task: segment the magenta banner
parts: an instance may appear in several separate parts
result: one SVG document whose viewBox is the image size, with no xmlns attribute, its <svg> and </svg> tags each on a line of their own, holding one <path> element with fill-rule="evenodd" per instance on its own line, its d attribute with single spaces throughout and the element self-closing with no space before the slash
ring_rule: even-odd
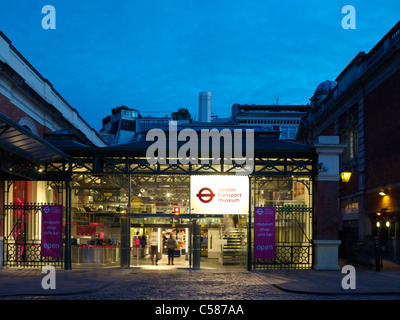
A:
<svg viewBox="0 0 400 320">
<path fill-rule="evenodd" d="M 275 255 L 275 207 L 255 207 L 254 214 L 254 259 L 274 259 Z"/>
<path fill-rule="evenodd" d="M 44 257 L 62 257 L 62 205 L 42 205 L 42 219 L 41 242 L 41 255 Z"/>
</svg>

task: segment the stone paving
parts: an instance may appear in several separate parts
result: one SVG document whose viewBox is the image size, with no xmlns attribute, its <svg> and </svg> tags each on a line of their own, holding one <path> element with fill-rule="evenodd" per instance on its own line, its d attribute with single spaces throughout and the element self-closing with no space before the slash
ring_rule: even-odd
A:
<svg viewBox="0 0 400 320">
<path fill-rule="evenodd" d="M 124 275 L 98 289 L 84 293 L 49 295 L 40 295 L 36 294 L 23 296 L 3 297 L 2 300 L 142 300 L 203 300 L 214 301 L 222 300 L 226 301 L 255 300 L 366 300 L 370 299 L 379 300 L 400 300 L 400 295 L 389 295 L 330 295 L 295 293 L 283 291 L 272 284 L 268 274 L 245 271 L 201 270 L 174 269 L 168 270 L 155 270 L 132 269 L 125 271 Z"/>
<path fill-rule="evenodd" d="M 288 294 L 272 287 L 267 283 L 265 279 L 254 274 L 246 271 L 241 272 L 237 271 L 228 272 L 192 271 L 180 270 L 176 271 L 144 271 L 140 270 L 131 272 L 122 278 L 95 293 L 74 298 L 77 299 L 122 299 L 167 300 L 255 300 L 274 299 L 281 299 Z"/>
</svg>

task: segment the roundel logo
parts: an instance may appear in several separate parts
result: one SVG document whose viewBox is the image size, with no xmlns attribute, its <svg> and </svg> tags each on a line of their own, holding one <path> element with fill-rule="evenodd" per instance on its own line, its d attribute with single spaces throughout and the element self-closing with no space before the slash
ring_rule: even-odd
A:
<svg viewBox="0 0 400 320">
<path fill-rule="evenodd" d="M 44 205 L 43 210 L 45 213 L 49 213 L 50 211 L 50 207 L 46 206 L 45 207 Z"/>
<path fill-rule="evenodd" d="M 205 188 L 200 189 L 200 190 L 196 195 L 199 199 L 201 202 L 205 203 L 209 203 L 215 196 L 215 195 L 210 188 L 205 187 Z"/>
<path fill-rule="evenodd" d="M 262 208 L 258 208 L 256 211 L 257 214 L 259 215 L 263 214 L 264 210 Z"/>
</svg>

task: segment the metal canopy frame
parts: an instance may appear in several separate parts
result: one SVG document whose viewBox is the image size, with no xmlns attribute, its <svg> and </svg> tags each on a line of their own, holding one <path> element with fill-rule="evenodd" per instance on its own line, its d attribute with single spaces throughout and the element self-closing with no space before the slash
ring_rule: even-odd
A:
<svg viewBox="0 0 400 320">
<path fill-rule="evenodd" d="M 37 136 L 29 130 L 20 125 L 7 117 L 0 112 L 0 170 L 7 180 L 17 179 L 39 180 L 40 176 L 41 166 L 57 161 L 65 161 L 69 160 L 69 156 L 48 142 Z"/>
<path fill-rule="evenodd" d="M 179 163 L 175 164 L 149 164 L 146 158 L 133 156 L 115 156 L 109 157 L 95 154 L 82 157 L 72 157 L 69 169 L 65 162 L 53 162 L 45 166 L 44 174 L 50 175 L 59 172 L 65 172 L 66 169 L 70 174 L 116 175 L 166 175 L 170 174 L 175 175 L 236 175 L 236 169 L 242 168 L 242 164 L 238 164 L 233 160 L 231 164 L 226 165 L 223 160 L 218 164 L 190 164 L 183 164 Z M 307 175 L 312 177 L 315 173 L 315 156 L 312 154 L 307 155 L 281 154 L 276 157 L 269 157 L 255 156 L 254 163 L 254 171 L 249 174 L 253 176 L 266 175 L 287 175 L 302 176 Z"/>
<path fill-rule="evenodd" d="M 166 157 L 165 164 L 150 164 L 147 157 L 146 152 L 153 142 L 143 139 L 120 145 L 105 147 L 74 147 L 72 143 L 69 148 L 65 142 L 59 147 L 71 157 L 70 168 L 61 168 L 66 163 L 54 161 L 45 168 L 46 173 L 69 170 L 70 174 L 121 175 L 159 175 L 163 174 L 184 175 L 207 175 L 211 174 L 226 175 L 237 175 L 236 169 L 244 168 L 239 159 L 229 160 L 225 158 L 224 151 L 225 140 L 218 145 L 216 150 L 215 146 L 210 144 L 209 155 L 205 160 L 199 142 L 197 154 L 203 158 L 196 163 L 183 164 L 175 159 Z M 316 155 L 315 150 L 311 146 L 279 139 L 279 132 L 273 131 L 264 131 L 259 129 L 254 132 L 254 171 L 249 175 L 315 175 L 315 163 Z M 219 159 L 213 158 L 213 151 L 219 151 Z M 176 145 L 178 149 L 187 142 L 178 141 Z M 246 140 L 242 140 L 242 150 L 246 150 Z M 170 143 L 167 138 L 167 151 Z M 232 151 L 237 146 L 232 144 Z M 54 142 L 57 147 L 57 141 Z"/>
</svg>

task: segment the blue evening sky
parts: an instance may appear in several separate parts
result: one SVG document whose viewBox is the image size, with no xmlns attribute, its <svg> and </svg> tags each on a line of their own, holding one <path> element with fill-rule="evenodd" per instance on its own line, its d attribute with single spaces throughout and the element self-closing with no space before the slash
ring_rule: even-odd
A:
<svg viewBox="0 0 400 320">
<path fill-rule="evenodd" d="M 221 117 L 230 117 L 232 104 L 274 104 L 278 98 L 279 104 L 307 104 L 319 83 L 325 80 L 334 80 L 360 50 L 367 52 L 400 20 L 400 1 L 344 0 L 309 1 L 229 0 L 174 0 L 132 1 L 16 0 L 1 4 L 0 28 L 22 54 L 80 114 L 94 129 L 99 130 L 103 118 L 110 114 L 111 108 L 122 105 L 138 109 L 144 115 L 163 116 L 186 106 L 196 120 L 198 115 L 198 95 L 200 91 L 210 91 L 212 95 L 212 113 Z M 44 16 L 41 12 L 43 5 L 53 5 L 56 10 L 56 30 L 44 30 L 40 25 Z M 342 8 L 346 5 L 353 5 L 356 10 L 356 30 L 342 29 Z"/>
</svg>

